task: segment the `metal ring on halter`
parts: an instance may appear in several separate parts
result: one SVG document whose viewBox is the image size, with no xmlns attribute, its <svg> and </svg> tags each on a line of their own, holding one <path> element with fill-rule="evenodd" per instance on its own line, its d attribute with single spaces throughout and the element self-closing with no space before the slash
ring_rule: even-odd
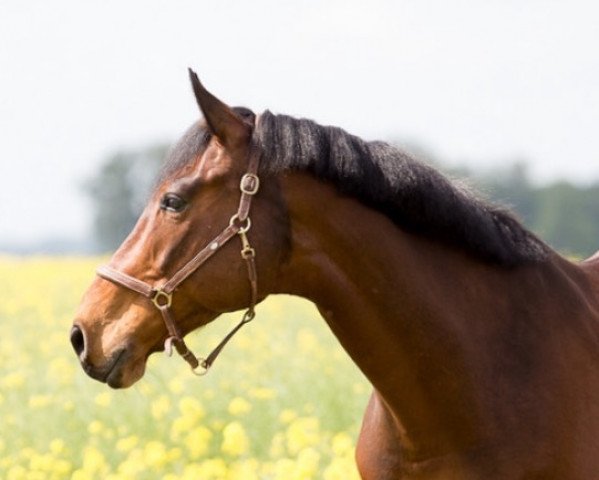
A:
<svg viewBox="0 0 599 480">
<path fill-rule="evenodd" d="M 161 310 L 166 308 L 170 308 L 172 301 L 172 293 L 168 293 L 160 289 L 156 289 L 154 294 L 151 300 L 158 309 Z"/>
<path fill-rule="evenodd" d="M 242 322 L 243 324 L 247 323 L 251 321 L 255 318 L 255 311 L 252 307 L 251 309 L 248 309 L 244 314 L 242 318 Z"/>
<path fill-rule="evenodd" d="M 239 234 L 243 234 L 248 232 L 250 230 L 251 226 L 251 221 L 249 217 L 248 216 L 245 220 L 245 225 L 238 225 L 239 229 Z M 229 224 L 231 226 L 235 225 L 240 219 L 239 218 L 239 214 L 237 213 L 231 217 Z"/>
<path fill-rule="evenodd" d="M 207 374 L 209 370 L 210 366 L 207 363 L 206 359 L 200 358 L 198 358 L 199 362 L 199 366 L 195 368 L 191 368 L 193 374 L 197 376 L 203 376 Z"/>
</svg>

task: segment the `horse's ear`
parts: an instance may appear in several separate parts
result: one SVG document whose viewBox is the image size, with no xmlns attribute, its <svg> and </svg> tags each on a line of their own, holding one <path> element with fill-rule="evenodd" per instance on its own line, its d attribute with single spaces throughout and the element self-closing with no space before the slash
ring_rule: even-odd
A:
<svg viewBox="0 0 599 480">
<path fill-rule="evenodd" d="M 211 131 L 225 148 L 232 149 L 247 143 L 252 131 L 252 126 L 245 122 L 243 118 L 232 109 L 206 90 L 199 80 L 197 74 L 192 70 L 188 68 L 190 78 L 197 103 Z"/>
</svg>

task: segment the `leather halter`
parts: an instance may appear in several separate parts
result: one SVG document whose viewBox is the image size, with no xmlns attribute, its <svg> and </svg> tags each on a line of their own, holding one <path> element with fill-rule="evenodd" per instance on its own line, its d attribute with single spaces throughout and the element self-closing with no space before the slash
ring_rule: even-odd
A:
<svg viewBox="0 0 599 480">
<path fill-rule="evenodd" d="M 154 306 L 160 311 L 168 332 L 168 336 L 164 345 L 166 353 L 171 357 L 173 344 L 177 351 L 191 367 L 192 371 L 198 375 L 204 375 L 208 370 L 227 343 L 240 328 L 254 318 L 258 296 L 257 273 L 255 263 L 255 251 L 250 245 L 247 234 L 252 225 L 249 215 L 253 196 L 258 192 L 260 184 L 258 174 L 259 156 L 255 148 L 251 145 L 247 172 L 242 176 L 239 187 L 241 192 L 238 210 L 231 218 L 228 226 L 161 286 L 154 286 L 106 265 L 100 266 L 96 272 L 99 277 L 138 293 L 151 300 Z M 171 314 L 171 306 L 176 289 L 182 283 L 236 235 L 240 237 L 242 246 L 241 256 L 246 263 L 251 290 L 250 303 L 241 320 L 206 358 L 197 358 L 188 348 Z"/>
</svg>

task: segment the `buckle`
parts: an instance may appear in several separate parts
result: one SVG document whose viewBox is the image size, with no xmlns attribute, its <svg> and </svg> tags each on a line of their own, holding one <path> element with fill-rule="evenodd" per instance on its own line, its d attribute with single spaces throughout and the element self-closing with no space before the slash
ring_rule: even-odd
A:
<svg viewBox="0 0 599 480">
<path fill-rule="evenodd" d="M 160 289 L 156 289 L 154 295 L 151 300 L 158 309 L 161 310 L 171 307 L 172 299 L 172 293 L 167 293 Z"/>
<path fill-rule="evenodd" d="M 249 173 L 245 173 L 241 179 L 240 184 L 240 190 L 245 194 L 250 195 L 254 195 L 258 192 L 260 184 L 259 177 L 255 174 Z"/>
<path fill-rule="evenodd" d="M 236 213 L 231 218 L 229 222 L 229 226 L 233 226 L 236 225 L 238 229 L 239 229 L 237 233 L 241 235 L 246 233 L 250 230 L 251 226 L 251 221 L 249 217 L 245 218 L 245 223 L 238 223 L 242 221 L 239 219 L 239 215 L 240 214 Z"/>
</svg>

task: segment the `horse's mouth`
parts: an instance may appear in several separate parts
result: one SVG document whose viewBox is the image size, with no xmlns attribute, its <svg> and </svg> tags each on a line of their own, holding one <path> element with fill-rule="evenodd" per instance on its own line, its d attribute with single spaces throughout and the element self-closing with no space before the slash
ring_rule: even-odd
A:
<svg viewBox="0 0 599 480">
<path fill-rule="evenodd" d="M 127 350 L 123 348 L 114 354 L 114 359 L 110 367 L 107 372 L 103 381 L 112 388 L 120 388 L 122 384 L 123 370 L 123 366 L 125 362 L 127 356 L 125 354 Z"/>
<path fill-rule="evenodd" d="M 107 362 L 100 368 L 95 367 L 87 363 L 83 363 L 83 369 L 89 376 L 105 384 L 114 389 L 122 389 L 127 388 L 140 379 L 145 373 L 147 359 L 152 353 L 160 351 L 164 348 L 159 345 L 149 351 L 144 355 L 136 354 L 134 349 L 130 344 L 114 351 Z"/>
<path fill-rule="evenodd" d="M 119 388 L 123 371 L 123 364 L 126 363 L 126 348 L 122 348 L 113 353 L 110 360 L 102 367 L 100 368 L 95 367 L 89 363 L 83 362 L 82 366 L 87 375 L 94 379 L 107 384 L 113 388 Z"/>
</svg>

